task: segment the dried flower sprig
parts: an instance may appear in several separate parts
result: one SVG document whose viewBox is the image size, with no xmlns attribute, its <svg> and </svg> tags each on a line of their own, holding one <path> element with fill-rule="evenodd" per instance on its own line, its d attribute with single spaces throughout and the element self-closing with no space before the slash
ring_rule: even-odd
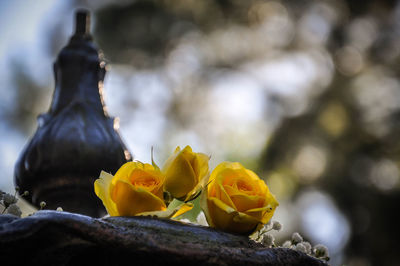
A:
<svg viewBox="0 0 400 266">
<path fill-rule="evenodd" d="M 5 213 L 17 216 L 17 217 L 21 217 L 22 213 L 22 212 L 17 204 L 16 204 L 18 200 L 17 195 L 18 190 L 19 192 L 19 187 L 15 187 L 15 190 L 14 195 L 7 193 L 4 192 L 0 190 L 0 204 L 3 208 L 3 209 L 0 214 L 5 214 Z M 30 192 L 26 191 L 20 196 L 28 196 Z"/>
<path fill-rule="evenodd" d="M 300 252 L 302 252 L 319 259 L 322 259 L 326 261 L 329 261 L 329 252 L 327 247 L 321 244 L 318 244 L 313 247 L 312 246 L 309 242 L 305 241 L 304 240 L 302 236 L 297 232 L 296 232 L 291 235 L 291 240 L 286 240 L 282 245 L 283 248 L 290 248 Z"/>
<path fill-rule="evenodd" d="M 268 232 L 275 231 L 279 232 L 282 228 L 283 227 L 281 223 L 277 221 L 269 221 L 269 222 L 265 224 L 262 228 L 254 233 L 251 237 L 251 238 L 257 242 L 259 242 L 268 247 L 275 247 L 275 242 L 274 244 L 275 239 L 274 236 Z"/>
<path fill-rule="evenodd" d="M 262 244 L 266 247 L 271 248 L 276 247 L 289 248 L 301 252 L 305 253 L 316 258 L 326 260 L 324 261 L 329 261 L 329 252 L 327 247 L 321 244 L 318 244 L 313 247 L 309 242 L 305 241 L 301 235 L 297 232 L 294 232 L 289 240 L 284 241 L 282 245 L 280 246 L 275 243 L 275 237 L 271 233 L 271 231 L 275 231 L 279 232 L 283 227 L 281 223 L 277 221 L 270 221 L 252 235 L 249 237 L 253 240 Z"/>
</svg>

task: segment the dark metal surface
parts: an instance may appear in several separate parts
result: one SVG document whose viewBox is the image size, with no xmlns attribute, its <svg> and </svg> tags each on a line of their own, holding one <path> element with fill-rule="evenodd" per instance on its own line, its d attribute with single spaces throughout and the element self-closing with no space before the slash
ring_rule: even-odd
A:
<svg viewBox="0 0 400 266">
<path fill-rule="evenodd" d="M 326 265 L 324 262 L 292 249 L 278 248 L 266 248 L 244 236 L 226 233 L 207 227 L 185 224 L 175 221 L 144 217 L 111 217 L 103 219 L 97 219 L 86 216 L 64 212 L 48 211 L 40 211 L 29 217 L 21 219 L 10 215 L 0 215 L 0 256 L 7 265 L 13 265 L 13 261 L 20 265 L 157 265 L 292 265 Z"/>
<path fill-rule="evenodd" d="M 41 201 L 45 201 L 49 209 L 54 209 L 59 206 L 68 211 L 80 213 L 98 217 L 105 213 L 104 207 L 94 193 L 93 182 L 98 177 L 101 170 L 113 173 L 124 163 L 132 158 L 118 134 L 116 121 L 107 115 L 102 96 L 102 88 L 105 72 L 105 63 L 93 42 L 89 30 L 89 13 L 83 10 L 76 13 L 76 30 L 67 46 L 62 49 L 54 65 L 55 82 L 56 84 L 51 105 L 48 113 L 38 116 L 38 127 L 35 134 L 21 154 L 15 166 L 15 184 L 20 187 L 22 192 L 26 190 L 30 192 L 28 200 L 38 207 Z"/>
</svg>

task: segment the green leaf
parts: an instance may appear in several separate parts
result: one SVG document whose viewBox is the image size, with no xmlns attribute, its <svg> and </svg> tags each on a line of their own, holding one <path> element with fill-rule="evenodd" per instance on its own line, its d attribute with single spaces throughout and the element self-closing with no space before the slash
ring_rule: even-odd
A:
<svg viewBox="0 0 400 266">
<path fill-rule="evenodd" d="M 153 153 L 154 149 L 152 145 L 151 150 L 151 160 L 153 167 L 157 170 L 161 171 L 158 165 L 155 163 Z"/>
</svg>

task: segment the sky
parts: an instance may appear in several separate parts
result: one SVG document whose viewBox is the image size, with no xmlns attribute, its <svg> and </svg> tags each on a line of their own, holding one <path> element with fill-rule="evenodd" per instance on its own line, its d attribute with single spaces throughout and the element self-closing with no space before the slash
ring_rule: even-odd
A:
<svg viewBox="0 0 400 266">
<path fill-rule="evenodd" d="M 43 23 L 43 17 L 52 7 L 54 1 L 45 0 L 39 5 L 33 1 L 21 1 L 23 0 L 12 1 L 0 0 L 0 66 L 1 70 L 0 75 L 0 107 L 5 105 L 12 104 L 14 94 L 13 93 L 12 86 L 10 82 L 11 74 L 8 67 L 10 55 L 17 54 L 29 65 L 42 58 L 46 58 L 40 44 L 41 29 L 40 25 Z M 0 161 L 0 165 L 4 172 L 0 181 L 0 188 L 7 191 L 12 190 L 12 185 L 13 165 L 26 140 L 24 138 L 21 133 L 11 128 L 2 120 L 0 123 L 0 133 L 2 137 L 0 141 L 0 152 L 2 155 Z M 40 73 L 40 68 L 32 71 L 35 73 Z"/>
</svg>

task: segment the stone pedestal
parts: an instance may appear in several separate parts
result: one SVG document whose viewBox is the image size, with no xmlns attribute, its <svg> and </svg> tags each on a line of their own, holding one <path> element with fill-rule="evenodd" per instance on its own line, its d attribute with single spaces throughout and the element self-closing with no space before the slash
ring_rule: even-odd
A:
<svg viewBox="0 0 400 266">
<path fill-rule="evenodd" d="M 7 265 L 141 265 L 285 265 L 326 265 L 324 262 L 297 251 L 283 248 L 267 248 L 243 236 L 226 233 L 208 227 L 186 224 L 176 221 L 145 217 L 113 217 L 97 219 L 82 215 L 65 212 L 47 211 L 40 211 L 29 217 L 25 218 L 19 218 L 9 215 L 0 215 L 0 256 L 2 264 Z"/>
</svg>

